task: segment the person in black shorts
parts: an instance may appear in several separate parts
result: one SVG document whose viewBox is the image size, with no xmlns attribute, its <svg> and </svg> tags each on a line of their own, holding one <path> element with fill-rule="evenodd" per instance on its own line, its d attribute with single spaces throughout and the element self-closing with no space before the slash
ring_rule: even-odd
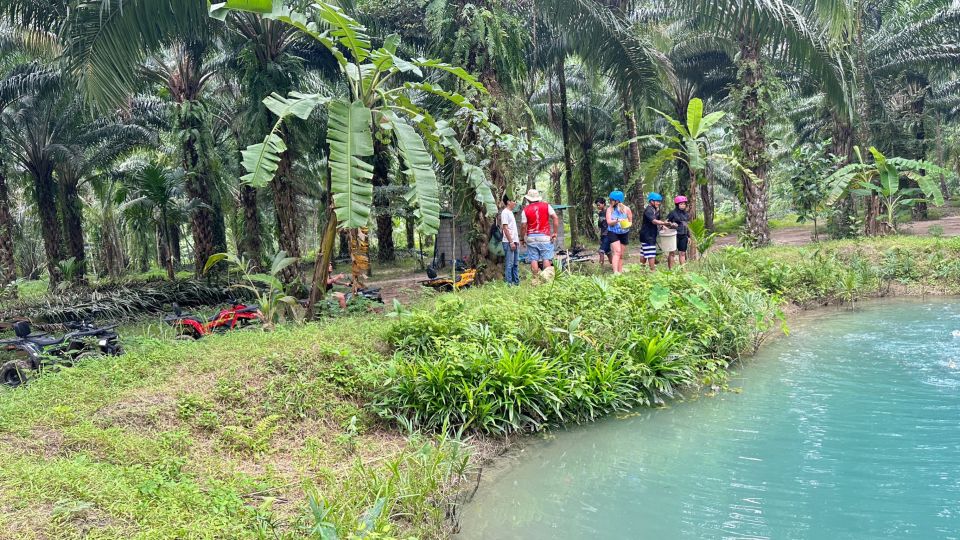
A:
<svg viewBox="0 0 960 540">
<path fill-rule="evenodd" d="M 612 254 L 610 244 L 610 239 L 608 233 L 608 224 L 606 218 L 606 200 L 598 197 L 595 201 L 595 206 L 597 210 L 600 243 L 598 251 L 599 257 L 598 263 L 603 267 L 605 259 L 612 263 Z"/>
<path fill-rule="evenodd" d="M 668 216 L 666 220 L 673 224 L 677 231 L 677 250 L 668 255 L 668 268 L 672 268 L 674 264 L 674 257 L 677 257 L 680 265 L 685 264 L 690 232 L 689 227 L 690 217 L 687 209 L 688 201 L 685 196 L 680 195 L 674 198 L 675 208 Z"/>
<path fill-rule="evenodd" d="M 641 250 L 643 256 L 651 271 L 656 270 L 657 237 L 659 233 L 659 227 L 664 226 L 673 226 L 670 222 L 661 219 L 660 208 L 663 198 L 659 193 L 651 192 L 648 196 L 649 205 L 644 210 L 640 232 Z"/>
</svg>

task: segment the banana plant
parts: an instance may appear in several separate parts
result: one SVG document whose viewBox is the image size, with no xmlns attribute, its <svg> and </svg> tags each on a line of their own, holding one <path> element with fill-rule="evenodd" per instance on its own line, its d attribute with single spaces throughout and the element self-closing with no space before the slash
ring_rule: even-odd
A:
<svg viewBox="0 0 960 540">
<path fill-rule="evenodd" d="M 938 183 L 938 176 L 953 177 L 953 172 L 925 161 L 894 157 L 888 158 L 875 147 L 870 147 L 869 151 L 873 158 L 873 163 L 866 162 L 860 147 L 854 147 L 858 162 L 843 166 L 826 179 L 827 191 L 825 203 L 832 206 L 847 192 L 862 196 L 876 195 L 882 204 L 885 215 L 885 225 L 888 231 L 897 233 L 897 218 L 900 211 L 910 207 L 923 200 L 932 200 L 936 205 L 944 204 L 944 198 Z M 900 187 L 900 176 L 904 176 L 916 182 L 919 188 Z"/>
<path fill-rule="evenodd" d="M 457 77 L 478 94 L 487 94 L 485 87 L 464 69 L 437 60 L 403 58 L 398 54 L 399 36 L 389 35 L 379 49 L 373 47 L 364 27 L 335 4 L 323 1 L 311 3 L 309 15 L 296 11 L 275 0 L 267 11 L 265 0 L 233 1 L 211 7 L 211 16 L 223 18 L 231 8 L 254 11 L 265 17 L 293 26 L 325 47 L 336 58 L 349 95 L 335 96 L 291 92 L 288 96 L 270 95 L 262 101 L 278 119 L 262 142 L 242 150 L 242 163 L 247 173 L 241 180 L 255 187 L 265 186 L 275 175 L 286 145 L 281 136 L 283 123 L 292 116 L 306 121 L 317 108 L 325 107 L 328 118 L 327 140 L 335 219 L 330 219 L 321 243 L 322 257 L 318 257 L 311 302 L 315 301 L 326 275 L 336 229 L 365 227 L 369 223 L 373 199 L 373 172 L 374 138 L 395 149 L 411 187 L 406 197 L 413 209 L 421 232 L 429 235 L 438 232 L 440 220 L 440 190 L 434 167 L 450 156 L 457 160 L 475 195 L 491 215 L 497 212 L 493 194 L 482 170 L 468 162 L 449 121 L 435 117 L 417 102 L 424 94 L 440 97 L 470 116 L 477 123 L 498 132 L 467 97 L 424 78 L 427 72 L 440 72 Z"/>
<path fill-rule="evenodd" d="M 693 98 L 688 105 L 686 122 L 684 123 L 668 114 L 655 108 L 650 109 L 663 117 L 673 129 L 674 133 L 648 136 L 665 144 L 647 163 L 645 174 L 647 183 L 657 176 L 665 164 L 679 160 L 686 164 L 690 174 L 688 193 L 688 211 L 692 218 L 696 217 L 696 201 L 699 185 L 706 169 L 708 159 L 724 156 L 710 156 L 708 149 L 708 131 L 724 117 L 725 113 L 721 111 L 715 111 L 704 116 L 704 104 L 700 98 Z"/>
</svg>

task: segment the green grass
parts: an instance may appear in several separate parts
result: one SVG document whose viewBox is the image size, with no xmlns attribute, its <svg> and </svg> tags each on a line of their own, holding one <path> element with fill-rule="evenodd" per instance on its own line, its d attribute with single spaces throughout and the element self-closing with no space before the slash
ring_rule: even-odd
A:
<svg viewBox="0 0 960 540">
<path fill-rule="evenodd" d="M 16 390 L 0 389 L 0 513 L 0 528 L 9 539 L 316 538 L 320 527 L 333 528 L 348 538 L 369 521 L 378 538 L 413 535 L 427 539 L 447 536 L 444 514 L 469 466 L 470 447 L 450 438 L 409 433 L 413 424 L 439 431 L 508 432 L 594 418 L 610 410 L 663 400 L 682 388 L 704 384 L 722 386 L 727 362 L 759 343 L 758 323 L 770 322 L 773 298 L 806 306 L 830 302 L 852 305 L 860 298 L 885 294 L 960 293 L 960 239 L 896 237 L 755 250 L 722 247 L 683 272 L 649 274 L 634 265 L 625 277 L 567 275 L 548 285 L 514 288 L 497 285 L 425 298 L 398 316 L 349 317 L 320 324 L 281 327 L 274 332 L 242 331 L 193 342 L 173 342 L 168 328 L 157 320 L 122 327 L 128 355 L 88 361 L 76 367 L 47 373 Z M 479 398 L 469 408 L 463 406 L 467 389 Z"/>
<path fill-rule="evenodd" d="M 376 383 L 383 358 L 377 347 L 385 325 L 383 319 L 345 319 L 336 324 L 281 328 L 275 332 L 246 331 L 184 343 L 145 337 L 128 340 L 127 356 L 98 359 L 35 379 L 26 387 L 0 392 L 0 449 L 7 458 L 0 465 L 0 505 L 7 509 L 0 521 L 9 538 L 273 538 L 306 538 L 315 523 L 308 510 L 307 496 L 339 510 L 330 520 L 343 530 L 355 529 L 359 517 L 376 505 L 379 491 L 388 511 L 414 499 L 431 500 L 452 475 L 462 473 L 465 450 L 451 450 L 455 443 L 434 444 L 422 439 L 410 442 L 398 431 L 388 430 L 363 407 Z M 420 508 L 407 510 L 419 519 L 400 523 L 387 511 L 375 521 L 377 530 L 396 528 L 433 538 L 441 527 L 436 509 L 424 502 Z M 392 490 L 366 489 L 375 484 L 390 485 Z"/>
</svg>

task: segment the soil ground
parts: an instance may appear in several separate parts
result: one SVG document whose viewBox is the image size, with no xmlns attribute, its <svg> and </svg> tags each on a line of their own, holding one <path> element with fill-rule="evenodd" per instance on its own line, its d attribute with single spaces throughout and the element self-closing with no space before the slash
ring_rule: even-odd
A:
<svg viewBox="0 0 960 540">
<path fill-rule="evenodd" d="M 430 291 L 419 284 L 427 278 L 424 272 L 419 270 L 408 270 L 399 275 L 394 273 L 387 279 L 380 280 L 372 279 L 369 285 L 373 287 L 381 287 L 384 303 L 390 307 L 395 299 L 406 304 Z M 960 236 L 960 214 L 945 216 L 939 219 L 913 222 L 900 226 L 900 232 L 904 234 L 925 236 L 931 234 L 931 228 L 943 228 L 936 233 L 945 237 Z M 813 243 L 813 225 L 779 227 L 771 232 L 773 245 L 798 246 Z M 736 234 L 730 234 L 717 240 L 716 246 L 735 245 L 738 239 Z M 631 247 L 629 260 L 638 261 L 640 256 L 639 245 Z M 830 239 L 822 231 L 819 235 L 820 240 Z"/>
</svg>

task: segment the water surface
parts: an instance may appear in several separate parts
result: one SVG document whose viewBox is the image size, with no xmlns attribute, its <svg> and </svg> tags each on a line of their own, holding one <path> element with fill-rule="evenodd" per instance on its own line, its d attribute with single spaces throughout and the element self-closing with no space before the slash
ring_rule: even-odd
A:
<svg viewBox="0 0 960 540">
<path fill-rule="evenodd" d="M 741 391 L 679 402 L 666 409 L 643 411 L 541 436 L 505 459 L 494 471 L 487 471 L 474 500 L 462 509 L 462 538 L 511 539 L 647 538 L 652 539 L 799 539 L 960 538 L 960 336 L 960 301 L 955 299 L 876 303 L 854 311 L 821 312 L 793 323 L 791 335 L 769 344 L 739 369 L 730 384 Z"/>
</svg>

